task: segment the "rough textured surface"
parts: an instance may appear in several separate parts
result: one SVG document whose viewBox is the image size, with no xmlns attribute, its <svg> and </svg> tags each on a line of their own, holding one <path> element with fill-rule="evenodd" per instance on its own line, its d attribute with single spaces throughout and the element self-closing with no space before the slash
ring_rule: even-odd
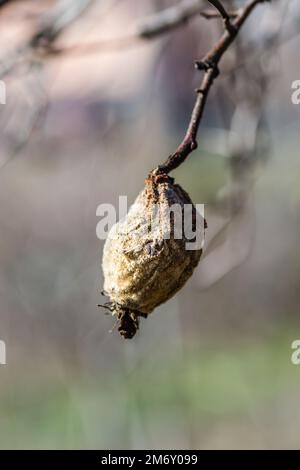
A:
<svg viewBox="0 0 300 470">
<path fill-rule="evenodd" d="M 184 231 L 181 239 L 174 239 L 174 223 L 176 216 L 170 222 L 170 214 L 169 207 L 176 203 L 181 212 L 184 204 L 193 204 L 186 192 L 169 177 L 159 177 L 156 182 L 150 178 L 130 209 L 126 217 L 113 226 L 105 243 L 103 255 L 104 288 L 105 294 L 109 296 L 111 309 L 128 327 L 129 315 L 138 328 L 138 316 L 148 316 L 156 307 L 170 298 L 181 288 L 192 274 L 199 261 L 202 252 L 201 248 L 194 250 L 186 250 L 186 243 L 190 241 L 185 238 Z M 188 218 L 194 229 L 195 223 L 195 207 L 191 205 L 193 217 Z M 204 236 L 204 230 L 202 225 L 202 240 Z M 121 335 L 123 330 L 119 328 Z"/>
</svg>

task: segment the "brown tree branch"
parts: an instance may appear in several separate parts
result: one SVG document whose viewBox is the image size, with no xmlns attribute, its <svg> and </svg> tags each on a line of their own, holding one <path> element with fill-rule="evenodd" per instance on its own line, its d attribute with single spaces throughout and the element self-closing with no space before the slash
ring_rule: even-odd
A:
<svg viewBox="0 0 300 470">
<path fill-rule="evenodd" d="M 222 18 L 223 18 L 224 24 L 226 28 L 229 32 L 233 29 L 233 26 L 231 22 L 231 18 L 229 14 L 226 10 L 222 4 L 219 0 L 208 0 L 217 10 Z"/>
<path fill-rule="evenodd" d="M 151 172 L 152 175 L 163 174 L 167 174 L 179 166 L 187 157 L 191 152 L 197 148 L 197 134 L 210 89 L 215 79 L 219 74 L 219 70 L 218 66 L 220 61 L 224 54 L 232 43 L 239 32 L 244 23 L 257 5 L 270 0 L 250 0 L 232 23 L 231 27 L 227 28 L 221 37 L 201 61 L 195 63 L 196 68 L 205 72 L 200 87 L 196 90 L 197 94 L 196 99 L 187 131 L 183 140 L 174 153 L 161 165 L 160 165 Z M 211 2 L 215 6 L 221 2 Z"/>
</svg>

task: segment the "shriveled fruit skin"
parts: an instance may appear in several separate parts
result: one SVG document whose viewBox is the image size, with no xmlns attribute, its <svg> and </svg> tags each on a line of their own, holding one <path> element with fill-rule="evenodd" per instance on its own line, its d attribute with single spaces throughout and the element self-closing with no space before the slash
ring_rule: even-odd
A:
<svg viewBox="0 0 300 470">
<path fill-rule="evenodd" d="M 104 292 L 109 296 L 112 303 L 125 308 L 138 314 L 149 314 L 159 305 L 171 298 L 186 282 L 192 274 L 200 259 L 202 252 L 202 248 L 187 250 L 186 243 L 190 241 L 185 238 L 184 230 L 182 230 L 183 235 L 181 239 L 175 239 L 172 230 L 172 222 L 169 240 L 166 235 L 170 228 L 168 208 L 174 204 L 178 204 L 183 208 L 184 204 L 191 204 L 193 214 L 193 224 L 196 209 L 187 193 L 168 176 L 157 181 L 150 179 L 146 180 L 145 188 L 141 192 L 129 210 L 127 216 L 112 227 L 105 244 L 103 254 Z M 157 218 L 153 217 L 153 206 L 157 208 Z M 152 231 L 148 230 L 149 224 L 152 224 Z"/>
</svg>

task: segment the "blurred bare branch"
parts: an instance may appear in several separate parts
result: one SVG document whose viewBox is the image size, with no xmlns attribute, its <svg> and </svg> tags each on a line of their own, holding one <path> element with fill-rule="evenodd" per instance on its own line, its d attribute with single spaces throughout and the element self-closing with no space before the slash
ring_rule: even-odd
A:
<svg viewBox="0 0 300 470">
<path fill-rule="evenodd" d="M 206 19 L 217 18 L 221 16 L 221 14 L 203 8 L 203 0 L 183 0 L 178 4 L 160 12 L 159 12 L 144 20 L 136 27 L 136 36 L 143 38 L 149 39 L 170 31 L 173 29 L 185 24 L 191 18 L 198 15 L 205 17 Z M 235 11 L 232 16 L 236 15 Z"/>
<path fill-rule="evenodd" d="M 57 38 L 57 36 L 82 15 L 93 2 L 95 0 L 58 0 L 53 8 L 40 18 L 39 24 L 35 33 L 30 42 L 31 47 L 36 47 L 41 45 L 46 47 Z"/>
<path fill-rule="evenodd" d="M 92 4 L 94 0 L 58 0 L 53 7 L 40 17 L 35 31 L 29 41 L 22 47 L 15 51 L 11 51 L 1 63 L 0 73 L 0 77 L 3 77 L 14 70 L 18 65 L 24 61 L 30 74 L 33 73 L 35 80 L 35 84 L 30 91 L 25 92 L 26 96 L 31 96 L 31 102 L 24 105 L 25 107 L 20 115 L 22 116 L 22 125 L 14 125 L 14 135 L 10 150 L 6 151 L 6 159 L 2 161 L 0 167 L 1 169 L 15 156 L 21 151 L 26 144 L 32 132 L 47 108 L 47 96 L 42 84 L 41 77 L 42 63 L 32 52 L 37 51 L 45 53 L 51 46 L 53 42 L 63 31 L 82 15 L 87 8 Z M 2 119 L 11 120 L 16 111 L 7 107 Z"/>
<path fill-rule="evenodd" d="M 228 77 L 230 81 L 229 89 L 233 91 L 231 98 L 236 105 L 232 115 L 229 134 L 228 147 L 230 179 L 227 185 L 222 188 L 218 195 L 217 207 L 223 211 L 223 216 L 211 214 L 205 249 L 205 256 L 197 272 L 197 283 L 202 288 L 208 288 L 229 272 L 243 263 L 251 252 L 255 231 L 255 219 L 252 194 L 255 178 L 254 174 L 258 162 L 269 153 L 270 141 L 263 117 L 264 109 L 264 104 L 268 96 L 268 90 L 275 76 L 274 69 L 271 65 L 280 41 L 280 34 L 285 14 L 284 8 L 277 7 L 273 9 L 273 15 L 276 15 L 276 29 L 271 21 L 264 31 L 261 46 L 263 50 L 268 50 L 267 61 L 257 63 L 255 68 L 248 61 L 237 69 L 239 62 L 239 57 L 251 55 L 254 44 L 241 45 L 240 40 L 236 40 L 235 63 L 232 74 Z"/>
<path fill-rule="evenodd" d="M 208 20 L 221 18 L 223 16 L 217 11 L 203 8 L 203 0 L 183 0 L 179 3 L 171 7 L 167 8 L 139 21 L 137 24 L 118 37 L 111 38 L 106 40 L 102 40 L 85 44 L 76 44 L 66 47 L 62 46 L 54 49 L 52 53 L 63 54 L 70 53 L 74 54 L 92 53 L 107 49 L 109 50 L 125 48 L 142 40 L 148 40 L 153 39 L 170 32 L 186 24 L 191 19 L 200 16 Z M 238 15 L 238 11 L 230 11 L 228 14 L 229 18 L 234 18 Z"/>
<path fill-rule="evenodd" d="M 11 95 L 15 95 L 19 98 L 16 100 L 10 100 L 6 107 L 5 112 L 1 114 L 0 128 L 5 132 L 2 138 L 2 145 L 8 147 L 4 153 L 5 158 L 0 161 L 0 169 L 2 170 L 24 147 L 27 143 L 32 133 L 39 123 L 47 108 L 48 102 L 47 94 L 43 86 L 42 75 L 42 65 L 38 62 L 33 62 L 27 72 L 25 77 L 13 86 L 11 88 Z"/>
<path fill-rule="evenodd" d="M 12 1 L 13 0 L 0 0 L 0 7 L 4 6 L 8 3 Z"/>
<path fill-rule="evenodd" d="M 10 51 L 4 57 L 0 59 L 0 78 L 2 78 L 9 73 L 22 62 L 29 58 L 29 62 L 32 54 L 35 50 L 43 51 L 44 52 L 50 49 L 53 42 L 58 36 L 60 34 L 84 13 L 94 0 L 57 0 L 54 6 L 41 16 L 35 31 L 26 44 L 16 50 Z"/>
</svg>

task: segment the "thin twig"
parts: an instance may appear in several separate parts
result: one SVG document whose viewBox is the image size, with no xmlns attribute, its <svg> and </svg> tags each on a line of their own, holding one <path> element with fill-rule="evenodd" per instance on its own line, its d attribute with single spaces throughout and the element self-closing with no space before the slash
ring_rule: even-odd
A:
<svg viewBox="0 0 300 470">
<path fill-rule="evenodd" d="M 224 54 L 232 43 L 239 32 L 242 26 L 257 5 L 270 0 L 251 0 L 241 11 L 237 17 L 232 23 L 232 27 L 226 29 L 222 36 L 205 56 L 202 60 L 195 63 L 196 68 L 204 71 L 204 75 L 200 87 L 196 90 L 197 94 L 196 100 L 186 134 L 183 140 L 174 153 L 168 157 L 166 161 L 151 172 L 152 175 L 163 174 L 167 174 L 179 166 L 187 157 L 191 152 L 197 148 L 197 141 L 196 139 L 198 130 L 203 114 L 209 92 L 215 79 L 219 74 L 219 70 L 218 66 L 220 61 Z"/>
<path fill-rule="evenodd" d="M 223 18 L 224 24 L 227 30 L 230 32 L 232 31 L 234 27 L 233 26 L 231 22 L 231 18 L 229 14 L 226 10 L 222 4 L 219 0 L 208 0 L 217 10 L 222 18 Z"/>
</svg>

